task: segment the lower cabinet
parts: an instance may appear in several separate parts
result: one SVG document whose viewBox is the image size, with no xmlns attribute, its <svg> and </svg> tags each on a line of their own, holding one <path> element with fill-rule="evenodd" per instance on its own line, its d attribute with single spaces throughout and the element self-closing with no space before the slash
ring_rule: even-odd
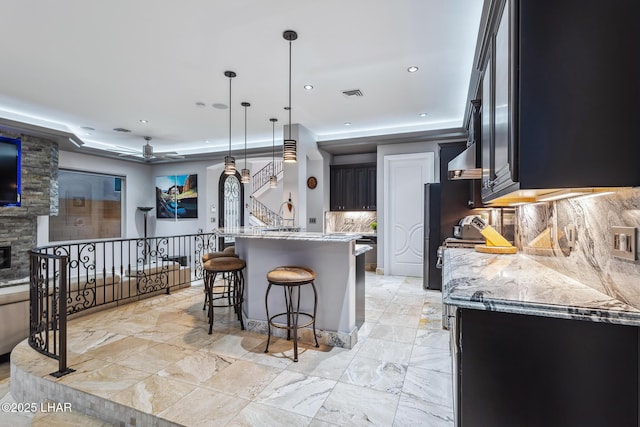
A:
<svg viewBox="0 0 640 427">
<path fill-rule="evenodd" d="M 638 426 L 638 327 L 577 320 L 570 320 L 458 308 L 456 318 L 454 360 L 454 390 L 456 425 L 465 427 L 536 426 Z"/>
</svg>

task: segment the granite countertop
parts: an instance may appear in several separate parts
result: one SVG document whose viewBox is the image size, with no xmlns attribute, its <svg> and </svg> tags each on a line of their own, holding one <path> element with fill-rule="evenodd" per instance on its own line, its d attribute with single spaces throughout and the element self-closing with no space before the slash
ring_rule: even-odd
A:
<svg viewBox="0 0 640 427">
<path fill-rule="evenodd" d="M 443 302 L 457 307 L 561 318 L 640 326 L 640 310 L 602 293 L 539 263 L 523 254 L 507 255 L 497 255 L 480 253 L 470 249 L 445 249 L 444 254 L 443 265 Z"/>
<path fill-rule="evenodd" d="M 356 244 L 355 246 L 354 255 L 357 256 L 358 256 L 367 252 L 373 249 L 373 247 L 365 244 Z"/>
<path fill-rule="evenodd" d="M 242 238 L 264 239 L 285 240 L 299 240 L 310 241 L 333 242 L 349 242 L 357 240 L 361 238 L 363 234 L 357 233 L 326 233 L 316 232 L 294 231 L 284 231 L 258 227 L 240 227 L 231 229 L 218 228 L 213 230 L 213 233 L 220 236 Z"/>
</svg>

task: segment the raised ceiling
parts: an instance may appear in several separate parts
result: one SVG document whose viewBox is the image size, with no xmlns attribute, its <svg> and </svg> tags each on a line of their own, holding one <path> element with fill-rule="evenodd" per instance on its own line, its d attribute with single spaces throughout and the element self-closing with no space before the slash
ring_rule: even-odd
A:
<svg viewBox="0 0 640 427">
<path fill-rule="evenodd" d="M 249 101 L 247 133 L 248 148 L 270 147 L 272 138 L 270 116 L 279 118 L 276 135 L 282 136 L 282 125 L 287 123 L 289 43 L 282 38 L 283 30 L 292 29 L 299 33 L 292 47 L 292 122 L 304 125 L 321 141 L 360 141 L 364 138 L 462 127 L 483 0 L 234 0 L 191 0 L 183 2 L 172 0 L 49 1 L 5 0 L 0 28 L 0 119 L 18 121 L 73 134 L 89 148 L 138 153 L 149 135 L 156 151 L 174 151 L 186 156 L 227 151 L 229 139 L 229 109 L 214 108 L 213 104 L 228 104 L 229 82 L 223 71 L 234 70 L 232 104 L 232 142 L 234 151 L 244 146 L 244 112 L 240 102 Z M 343 91 L 359 89 L 364 96 L 344 96 Z M 130 133 L 115 132 L 113 128 L 129 128 Z M 413 74 L 406 71 L 411 65 L 420 68 Z M 313 85 L 313 90 L 304 90 L 306 84 Z"/>
</svg>

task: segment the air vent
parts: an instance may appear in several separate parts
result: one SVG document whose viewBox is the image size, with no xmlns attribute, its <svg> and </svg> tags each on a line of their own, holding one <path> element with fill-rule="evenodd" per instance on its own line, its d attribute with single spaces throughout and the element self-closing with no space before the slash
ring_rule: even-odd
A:
<svg viewBox="0 0 640 427">
<path fill-rule="evenodd" d="M 119 127 L 117 128 L 112 129 L 117 132 L 122 132 L 126 133 L 131 132 L 131 130 L 124 128 Z"/>
<path fill-rule="evenodd" d="M 355 89 L 351 90 L 346 90 L 342 91 L 342 94 L 346 97 L 351 97 L 355 96 L 358 97 L 362 97 L 363 95 L 362 91 L 359 89 Z"/>
</svg>

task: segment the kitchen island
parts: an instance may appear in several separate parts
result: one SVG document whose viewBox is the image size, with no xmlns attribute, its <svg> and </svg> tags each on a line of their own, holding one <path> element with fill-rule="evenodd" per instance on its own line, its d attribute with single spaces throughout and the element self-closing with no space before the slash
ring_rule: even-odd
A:
<svg viewBox="0 0 640 427">
<path fill-rule="evenodd" d="M 265 303 L 265 295 L 268 284 L 266 278 L 267 272 L 276 267 L 298 265 L 313 268 L 317 275 L 315 282 L 318 298 L 316 325 L 319 342 L 327 345 L 348 348 L 352 348 L 357 342 L 357 331 L 364 321 L 364 253 L 371 249 L 368 245 L 356 245 L 356 240 L 362 237 L 356 233 L 335 233 L 331 234 L 306 232 L 267 230 L 260 228 L 243 227 L 231 229 L 216 229 L 213 233 L 235 240 L 235 251 L 238 256 L 246 261 L 244 302 L 242 308 L 246 329 L 266 334 L 267 330 Z M 312 312 L 313 296 L 312 289 L 303 288 L 301 295 L 301 311 Z M 280 298 L 280 293 L 272 292 L 269 302 L 271 312 L 285 312 L 284 297 Z M 301 340 L 312 342 L 311 328 L 307 328 L 301 332 Z M 272 333 L 284 335 L 284 331 L 272 329 Z"/>
<path fill-rule="evenodd" d="M 524 255 L 499 255 L 483 254 L 467 249 L 446 249 L 444 255 L 443 284 L 443 302 L 449 315 L 454 378 L 454 415 L 457 426 L 559 426 L 638 425 L 638 326 L 640 322 L 640 310 L 602 293 L 547 267 Z"/>
</svg>

